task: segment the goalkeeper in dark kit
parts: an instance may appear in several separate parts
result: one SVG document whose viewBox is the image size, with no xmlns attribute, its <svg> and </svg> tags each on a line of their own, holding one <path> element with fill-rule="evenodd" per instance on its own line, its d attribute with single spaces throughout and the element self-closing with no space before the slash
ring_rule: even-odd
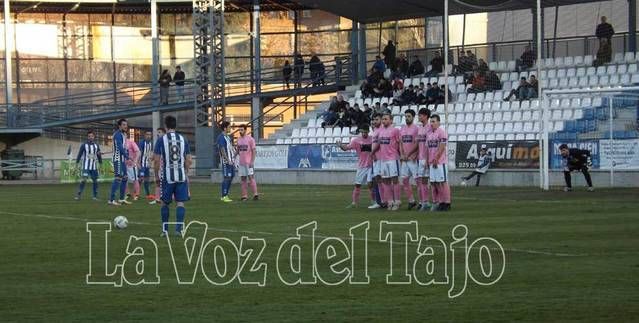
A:
<svg viewBox="0 0 639 323">
<path fill-rule="evenodd" d="M 588 191 L 594 191 L 591 177 L 589 172 L 590 160 L 590 151 L 573 148 L 569 148 L 567 144 L 562 144 L 559 148 L 562 158 L 562 163 L 564 172 L 564 176 L 566 184 L 563 191 L 572 191 L 571 172 L 574 171 L 581 171 L 583 174 L 588 186 Z"/>
</svg>

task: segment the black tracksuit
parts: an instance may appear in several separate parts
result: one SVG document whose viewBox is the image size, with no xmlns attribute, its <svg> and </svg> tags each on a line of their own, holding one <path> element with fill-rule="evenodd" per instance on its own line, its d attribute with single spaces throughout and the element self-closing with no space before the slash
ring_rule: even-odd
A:
<svg viewBox="0 0 639 323">
<path fill-rule="evenodd" d="M 571 172 L 577 170 L 582 172 L 589 187 L 592 187 L 592 182 L 588 167 L 588 159 L 590 156 L 590 151 L 571 148 L 567 157 L 563 157 L 564 173 L 566 187 L 570 188 L 572 187 L 571 178 Z"/>
</svg>

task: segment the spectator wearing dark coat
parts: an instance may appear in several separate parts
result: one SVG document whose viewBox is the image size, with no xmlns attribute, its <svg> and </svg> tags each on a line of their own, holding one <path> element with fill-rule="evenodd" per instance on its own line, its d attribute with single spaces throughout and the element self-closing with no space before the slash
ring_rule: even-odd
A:
<svg viewBox="0 0 639 323">
<path fill-rule="evenodd" d="M 282 69 L 283 77 L 286 89 L 290 89 L 290 81 L 293 70 L 288 60 L 286 60 Z"/>
<path fill-rule="evenodd" d="M 520 57 L 516 62 L 516 71 L 519 72 L 533 67 L 536 57 L 530 46 L 527 45 L 524 50 L 524 51 Z"/>
<path fill-rule="evenodd" d="M 303 58 L 301 54 L 297 53 L 294 57 L 294 68 L 293 66 L 294 73 L 294 77 L 295 87 L 301 87 L 303 74 L 304 74 L 305 64 L 304 58 Z"/>
<path fill-rule="evenodd" d="M 164 70 L 160 76 L 159 80 L 160 92 L 160 103 L 163 105 L 168 105 L 169 95 L 169 88 L 171 81 L 172 83 L 172 78 L 168 70 Z"/>
<path fill-rule="evenodd" d="M 424 74 L 425 69 L 424 66 L 420 60 L 418 56 L 414 56 L 414 59 L 409 68 L 408 76 L 413 76 L 420 75 Z"/>
<path fill-rule="evenodd" d="M 606 39 L 610 44 L 611 39 L 615 32 L 613 27 L 611 24 L 607 23 L 607 19 L 604 15 L 601 18 L 601 23 L 597 26 L 596 31 L 596 37 L 601 40 L 602 39 Z"/>
<path fill-rule="evenodd" d="M 389 39 L 388 43 L 383 50 L 382 54 L 384 55 L 384 61 L 387 67 L 388 66 L 394 73 L 396 70 L 396 65 L 395 67 L 396 59 L 396 47 L 391 39 L 390 41 Z"/>
<path fill-rule="evenodd" d="M 408 61 L 404 55 L 402 54 L 397 58 L 396 62 L 397 72 L 399 76 L 403 78 L 409 74 L 409 65 Z"/>
<path fill-rule="evenodd" d="M 430 61 L 431 69 L 431 70 L 426 73 L 425 76 L 429 77 L 436 76 L 440 73 L 444 72 L 443 71 L 444 60 L 440 53 L 436 52 L 434 58 Z"/>
<path fill-rule="evenodd" d="M 174 74 L 173 80 L 176 86 L 176 92 L 180 102 L 184 101 L 184 92 L 185 78 L 185 74 L 182 70 L 180 65 L 176 66 L 176 71 Z"/>
<path fill-rule="evenodd" d="M 499 77 L 495 71 L 491 71 L 487 74 L 486 81 L 486 90 L 488 91 L 492 91 L 501 90 L 502 88 L 501 82 Z"/>
<path fill-rule="evenodd" d="M 322 62 L 321 61 L 317 55 L 313 55 L 309 61 L 309 69 L 311 80 L 313 86 L 318 86 L 320 83 L 320 76 L 321 66 Z"/>
</svg>

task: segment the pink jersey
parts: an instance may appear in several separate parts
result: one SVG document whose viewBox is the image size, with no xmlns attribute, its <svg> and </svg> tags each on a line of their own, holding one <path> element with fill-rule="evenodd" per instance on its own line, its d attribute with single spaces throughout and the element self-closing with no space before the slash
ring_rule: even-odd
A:
<svg viewBox="0 0 639 323">
<path fill-rule="evenodd" d="M 138 145 L 132 140 L 127 139 L 126 142 L 126 147 L 128 151 L 129 159 L 126 163 L 128 167 L 130 167 L 137 166 L 138 162 L 138 159 L 140 152 Z"/>
<path fill-rule="evenodd" d="M 416 160 L 418 152 L 416 149 L 418 144 L 417 139 L 419 128 L 416 124 L 409 125 L 404 125 L 400 130 L 401 139 L 401 143 L 403 151 L 407 156 L 406 156 L 408 160 Z"/>
<path fill-rule="evenodd" d="M 443 165 L 447 164 L 447 151 L 443 152 L 438 160 L 435 160 L 438 150 L 439 145 L 442 143 L 447 144 L 447 134 L 445 130 L 441 127 L 440 127 L 428 133 L 427 137 L 428 151 L 429 164 L 434 164 Z"/>
<path fill-rule="evenodd" d="M 419 126 L 417 138 L 418 146 L 418 160 L 427 160 L 428 153 L 427 138 L 428 134 L 431 132 L 431 128 L 430 124 L 426 124 L 425 126 Z"/>
<path fill-rule="evenodd" d="M 247 134 L 247 135 L 239 137 L 237 141 L 237 145 L 239 156 L 239 164 L 243 166 L 248 166 L 252 165 L 253 157 L 253 151 L 255 148 L 255 141 L 251 136 Z"/>
<path fill-rule="evenodd" d="M 348 144 L 346 148 L 350 150 L 354 150 L 358 156 L 358 168 L 367 168 L 372 167 L 373 161 L 371 154 L 372 148 L 373 140 L 369 135 L 366 139 L 360 136 L 355 138 Z"/>
<path fill-rule="evenodd" d="M 386 128 L 383 127 L 378 130 L 378 144 L 380 145 L 379 152 L 379 159 L 383 161 L 392 161 L 399 160 L 399 159 L 400 130 L 392 126 L 392 125 Z"/>
<path fill-rule="evenodd" d="M 369 135 L 372 139 L 373 144 L 378 144 L 378 137 L 381 126 L 380 127 L 374 128 L 373 129 L 371 133 Z M 379 150 L 372 155 L 374 161 L 375 160 L 380 160 L 380 152 Z"/>
</svg>

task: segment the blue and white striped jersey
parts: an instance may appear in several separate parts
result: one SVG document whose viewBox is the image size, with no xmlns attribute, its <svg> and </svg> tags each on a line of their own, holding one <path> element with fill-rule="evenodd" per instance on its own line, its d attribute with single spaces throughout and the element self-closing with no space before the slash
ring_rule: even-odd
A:
<svg viewBox="0 0 639 323">
<path fill-rule="evenodd" d="M 76 159 L 76 163 L 82 162 L 82 170 L 98 170 L 98 163 L 102 163 L 100 148 L 98 144 L 92 141 L 88 141 L 82 144 L 81 143 Z"/>
<path fill-rule="evenodd" d="M 160 156 L 162 160 L 163 176 L 168 184 L 187 182 L 187 172 L 185 164 L 187 155 L 190 155 L 190 149 L 187 140 L 182 135 L 172 131 L 170 131 L 157 141 L 154 151 L 155 154 Z"/>
<path fill-rule="evenodd" d="M 223 155 L 226 156 L 227 164 L 230 165 L 234 165 L 234 161 L 235 153 L 233 147 L 233 143 L 231 138 L 227 134 L 223 133 L 218 136 L 217 140 L 217 144 L 218 148 L 220 154 L 221 162 L 224 162 Z"/>
<path fill-rule="evenodd" d="M 120 162 L 125 162 L 128 158 L 128 151 L 126 147 L 126 143 L 125 142 L 126 138 L 125 134 L 118 130 L 113 134 L 113 163 Z"/>
<path fill-rule="evenodd" d="M 152 166 L 153 154 L 154 154 L 153 149 L 153 145 L 152 141 L 149 141 L 143 140 L 138 143 L 139 151 L 140 149 L 141 158 L 140 162 L 141 164 L 141 168 L 151 168 Z"/>
</svg>

